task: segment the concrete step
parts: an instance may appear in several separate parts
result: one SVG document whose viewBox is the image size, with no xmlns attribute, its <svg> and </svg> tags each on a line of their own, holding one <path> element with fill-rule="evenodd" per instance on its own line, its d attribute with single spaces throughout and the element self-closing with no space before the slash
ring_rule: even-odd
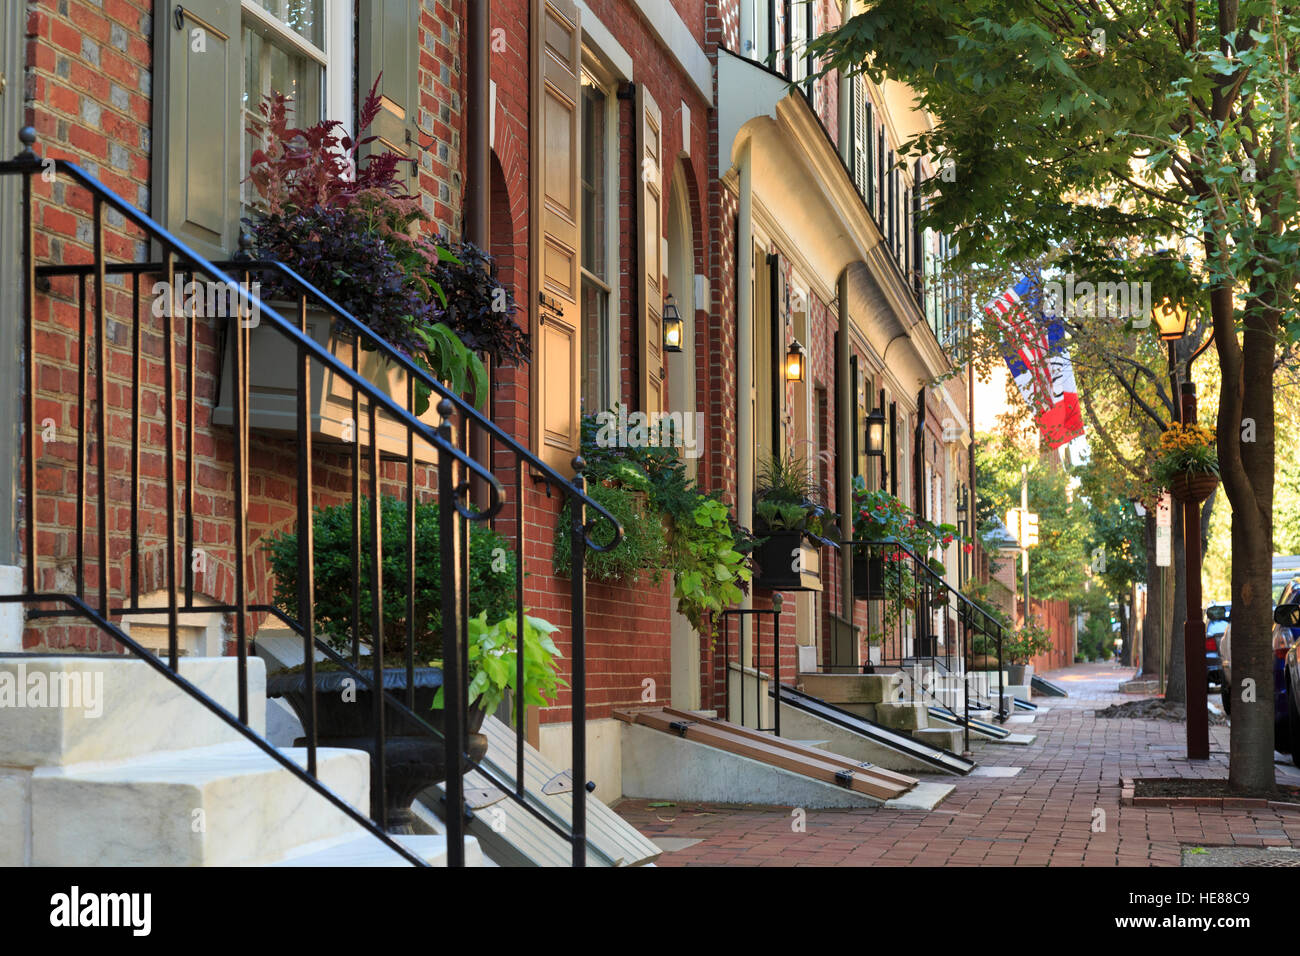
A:
<svg viewBox="0 0 1300 956">
<path fill-rule="evenodd" d="M 909 732 L 928 727 L 928 709 L 926 703 L 907 701 L 881 702 L 875 705 L 875 720 L 887 728 Z"/>
<path fill-rule="evenodd" d="M 798 675 L 796 687 L 809 695 L 838 706 L 863 703 L 871 704 L 895 700 L 902 688 L 902 679 L 900 674 L 818 674 L 807 673 Z"/>
<path fill-rule="evenodd" d="M 288 857 L 268 865 L 280 867 L 411 867 L 410 863 L 369 833 L 321 845 L 313 844 Z M 447 866 L 447 840 L 443 835 L 399 835 L 395 840 L 433 866 Z M 485 864 L 477 838 L 465 836 L 465 865 L 470 866 L 481 866 Z"/>
<path fill-rule="evenodd" d="M 960 729 L 932 726 L 907 732 L 910 736 L 920 742 L 961 755 L 963 749 L 964 735 Z"/>
<path fill-rule="evenodd" d="M 123 761 L 40 768 L 31 774 L 31 865 L 132 866 L 250 865 L 279 860 L 302 845 L 357 833 L 358 825 L 305 783 L 250 743 L 241 743 L 154 754 Z M 317 752 L 319 780 L 337 795 L 367 813 L 369 802 L 369 756 L 362 751 L 320 747 Z M 282 751 L 302 767 L 306 762 L 305 748 Z"/>
<path fill-rule="evenodd" d="M 26 768 L 67 766 L 92 761 L 124 760 L 160 751 L 176 751 L 242 741 L 243 736 L 141 659 L 111 656 L 22 655 L 0 658 L 0 705 L 6 717 L 0 723 L 0 766 Z M 236 658 L 179 658 L 179 674 L 235 715 L 238 702 Z M 265 736 L 265 665 L 259 658 L 248 658 L 249 728 Z"/>
</svg>

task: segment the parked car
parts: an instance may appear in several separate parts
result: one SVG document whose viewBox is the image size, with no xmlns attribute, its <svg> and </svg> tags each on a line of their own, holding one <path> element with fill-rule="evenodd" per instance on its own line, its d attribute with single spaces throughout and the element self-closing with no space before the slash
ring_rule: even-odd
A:
<svg viewBox="0 0 1300 956">
<path fill-rule="evenodd" d="M 1208 606 L 1206 610 L 1207 627 L 1206 634 L 1206 659 L 1208 683 L 1222 689 L 1224 682 L 1219 642 L 1228 625 L 1231 606 L 1225 603 L 1216 603 Z"/>
<path fill-rule="evenodd" d="M 1296 712 L 1300 703 L 1300 674 L 1294 664 L 1300 632 L 1300 577 L 1291 580 L 1283 589 L 1273 615 L 1272 647 L 1274 655 L 1273 688 L 1275 739 L 1275 748 L 1282 752 L 1290 752 L 1295 762 L 1300 766 L 1300 758 L 1296 752 L 1300 747 L 1300 715 Z M 1223 678 L 1221 693 L 1225 713 L 1231 713 L 1231 699 L 1236 690 L 1232 683 L 1231 624 L 1230 618 L 1218 642 Z"/>
</svg>

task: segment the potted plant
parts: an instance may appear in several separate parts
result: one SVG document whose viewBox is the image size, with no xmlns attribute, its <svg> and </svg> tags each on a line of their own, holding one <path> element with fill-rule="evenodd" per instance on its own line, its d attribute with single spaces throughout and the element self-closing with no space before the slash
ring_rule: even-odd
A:
<svg viewBox="0 0 1300 956">
<path fill-rule="evenodd" d="M 985 613 L 971 612 L 966 666 L 969 671 L 991 671 L 998 669 L 998 641 L 999 633 L 1005 638 L 1014 628 L 1009 615 L 989 597 L 989 585 L 972 578 L 963 588 L 963 592 L 969 601 Z"/>
<path fill-rule="evenodd" d="M 483 405 L 487 392 L 487 370 L 480 353 L 500 363 L 516 364 L 528 360 L 527 337 L 514 321 L 515 304 L 509 288 L 497 281 L 492 259 L 470 244 L 449 244 L 423 231 L 429 220 L 417 199 L 406 194 L 395 174 L 402 159 L 391 152 L 374 152 L 358 163 L 359 148 L 376 141 L 374 136 L 350 139 L 337 121 L 323 121 L 303 130 L 290 125 L 288 97 L 274 93 L 261 105 L 259 119 L 248 128 L 263 144 L 251 154 L 249 180 L 259 196 L 258 214 L 245 220 L 253 258 L 280 260 L 335 301 L 415 365 Z M 279 332 L 254 321 L 249 333 L 250 425 L 285 434 L 297 430 L 296 392 L 285 388 L 284 376 L 296 368 L 297 349 Z M 405 371 L 389 362 L 363 335 L 360 342 L 328 313 L 309 304 L 305 331 L 318 343 L 419 417 L 428 414 L 429 389 L 417 382 L 411 407 Z M 313 362 L 311 388 L 313 429 L 324 439 L 368 442 L 368 402 L 363 399 L 360 420 L 353 421 L 351 386 Z M 297 317 L 298 290 L 269 274 L 260 295 L 291 321 Z M 214 423 L 232 422 L 234 342 L 229 336 Z M 406 430 L 381 414 L 379 444 L 386 452 L 406 453 Z M 373 87 L 359 114 L 363 131 L 383 107 Z M 417 442 L 417 456 L 428 461 L 432 450 Z"/>
<path fill-rule="evenodd" d="M 1174 497 L 1182 501 L 1200 503 L 1211 495 L 1219 483 L 1219 465 L 1215 446 L 1217 437 L 1211 429 L 1199 425 L 1174 422 L 1161 436 L 1158 449 L 1151 467 L 1153 478 L 1163 486 L 1169 488 Z"/>
<path fill-rule="evenodd" d="M 478 732 L 485 715 L 496 708 L 506 690 L 515 691 L 517 610 L 514 604 L 515 559 L 506 539 L 487 526 L 470 524 L 469 559 L 469 755 L 477 761 L 486 752 L 487 740 Z M 415 714 L 441 731 L 442 660 L 440 599 L 439 504 L 416 503 L 416 578 L 413 633 Z M 350 502 L 316 509 L 313 520 L 315 612 L 316 631 L 339 655 L 350 655 L 353 606 L 351 595 L 353 510 Z M 446 752 L 443 740 L 428 733 L 392 707 L 385 713 L 388 822 L 397 831 L 410 825 L 409 808 L 417 793 L 445 777 Z M 315 685 L 319 745 L 362 749 L 374 756 L 374 694 L 330 659 L 316 664 Z M 561 685 L 555 664 L 560 655 L 550 637 L 556 627 L 525 614 L 525 686 L 511 697 L 539 705 Z M 385 588 L 383 608 L 384 688 L 400 698 L 407 691 L 407 598 L 404 588 Z M 275 602 L 285 613 L 298 614 L 298 536 L 296 531 L 271 535 L 265 546 L 276 581 Z M 406 501 L 386 496 L 381 499 L 384 581 L 407 580 Z M 267 696 L 286 698 L 305 725 L 308 689 L 302 667 L 268 677 Z M 368 656 L 374 643 L 370 612 L 372 571 L 369 550 L 363 546 L 357 568 L 361 595 L 358 634 Z M 360 501 L 362 528 L 370 523 L 370 500 Z M 360 668 L 369 676 L 373 666 L 365 659 Z"/>
<path fill-rule="evenodd" d="M 1033 657 L 1051 650 L 1053 646 L 1049 635 L 1038 619 L 1034 618 L 1012 632 L 1003 642 L 1004 657 L 1007 662 L 1008 682 L 1014 686 L 1024 685 L 1028 679 L 1026 669 Z"/>
<path fill-rule="evenodd" d="M 818 493 L 805 461 L 793 456 L 774 456 L 764 464 L 759 475 L 754 495 L 754 533 L 759 542 L 753 554 L 758 569 L 754 582 L 756 586 L 776 590 L 822 590 L 819 575 L 819 553 L 815 544 L 823 535 L 831 515 L 817 500 Z"/>
</svg>

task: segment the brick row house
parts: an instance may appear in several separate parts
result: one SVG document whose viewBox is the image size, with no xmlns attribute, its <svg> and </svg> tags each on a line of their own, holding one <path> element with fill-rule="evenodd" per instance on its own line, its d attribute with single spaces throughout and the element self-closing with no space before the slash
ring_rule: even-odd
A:
<svg viewBox="0 0 1300 956">
<path fill-rule="evenodd" d="M 232 262 L 257 201 L 248 178 L 259 104 L 276 91 L 290 95 L 297 125 L 333 118 L 356 137 L 359 107 L 377 79 L 381 105 L 367 148 L 411 159 L 400 174 L 435 236 L 475 242 L 494 257 L 497 278 L 510 289 L 532 354 L 527 364 L 494 366 L 485 416 L 544 463 L 570 476 L 585 413 L 612 408 L 697 415 L 703 424 L 687 468 L 701 490 L 718 492 L 741 525 L 752 528 L 755 484 L 773 457 L 801 458 L 845 539 L 852 537 L 852 480 L 890 489 L 913 511 L 933 521 L 964 524 L 972 474 L 967 380 L 951 352 L 963 316 L 942 281 L 948 239 L 916 227 L 921 183 L 939 171 L 928 159 L 899 165 L 899 149 L 929 122 L 906 88 L 815 70 L 803 51 L 809 40 L 840 23 L 850 5 L 824 0 L 479 0 L 426 0 L 193 0 L 182 5 L 126 0 L 28 0 L 4 11 L 4 153 L 19 154 L 18 127 L 32 126 L 40 158 L 69 160 L 207 259 Z M 177 320 L 174 342 L 125 274 L 37 277 L 30 356 L 22 333 L 20 177 L 4 175 L 0 344 L 0 587 L 157 608 L 183 589 L 184 654 L 221 657 L 275 624 L 265 613 L 229 614 L 232 603 L 269 604 L 276 588 L 265 542 L 296 527 L 301 438 L 254 415 L 246 447 L 231 432 L 229 340 L 216 319 Z M 585 626 L 585 773 L 605 800 L 623 794 L 620 709 L 658 703 L 735 715 L 733 673 L 795 683 L 801 670 L 860 670 L 921 651 L 870 643 L 872 605 L 854 598 L 844 560 L 832 545 L 820 547 L 813 589 L 782 592 L 754 585 L 739 605 L 764 611 L 781 592 L 781 657 L 773 660 L 770 616 L 738 621 L 728 644 L 702 637 L 676 609 L 671 578 L 587 584 Z M 521 498 L 493 522 L 507 538 L 526 526 L 524 604 L 557 626 L 556 643 L 569 660 L 572 582 L 550 560 L 563 499 L 522 464 L 469 437 L 465 447 Z M 158 260 L 157 243 L 111 207 L 99 229 L 83 191 L 55 175 L 29 178 L 35 265 L 93 263 L 98 240 L 109 262 Z M 0 651 L 121 654 L 120 642 L 74 616 L 15 616 L 17 605 L 0 604 Z M 354 458 L 321 411 L 310 461 L 314 507 L 347 501 Z M 438 480 L 432 457 L 406 452 L 405 439 L 372 459 L 381 493 L 432 495 Z M 553 705 L 528 709 L 527 738 L 558 767 L 569 766 L 575 688 L 563 688 Z M 115 620 L 161 654 L 170 639 L 159 617 L 115 613 Z M 167 556 L 168 492 L 182 497 L 187 551 Z M 173 436 L 162 404 L 168 342 L 180 354 Z M 883 456 L 868 455 L 866 423 L 876 412 L 891 424 Z M 972 570 L 956 541 L 945 555 L 955 588 Z M 681 317 L 681 350 L 665 350 L 665 317 Z M 34 357 L 34 408 L 25 410 L 23 379 Z M 804 356 L 802 381 L 785 371 L 791 353 Z M 282 369 L 250 373 L 293 378 L 291 349 Z M 35 478 L 35 502 L 23 493 L 28 469 Z M 23 577 L 34 544 L 34 581 Z"/>
</svg>

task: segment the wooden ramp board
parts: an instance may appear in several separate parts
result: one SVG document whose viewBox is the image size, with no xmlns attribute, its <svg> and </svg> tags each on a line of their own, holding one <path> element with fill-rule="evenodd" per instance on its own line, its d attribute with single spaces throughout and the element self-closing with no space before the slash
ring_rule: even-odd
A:
<svg viewBox="0 0 1300 956">
<path fill-rule="evenodd" d="M 502 866 L 569 866 L 572 859 L 571 845 L 509 796 L 502 795 L 474 812 L 468 831 L 478 838 L 485 854 Z M 587 866 L 630 866 L 651 863 L 663 851 L 590 793 L 586 795 Z M 525 743 L 524 752 L 525 800 L 567 833 L 571 819 L 573 787 L 557 786 L 572 771 L 551 765 L 538 751 Z M 489 715 L 480 729 L 490 743 L 482 764 L 513 793 L 516 767 L 516 735 L 512 727 Z M 471 792 L 496 791 L 490 794 L 495 798 L 500 789 L 484 775 L 473 770 L 464 777 L 468 803 Z M 418 800 L 441 818 L 443 812 L 442 785 L 423 791 Z"/>
<path fill-rule="evenodd" d="M 726 721 L 672 708 L 661 707 L 649 710 L 640 710 L 621 717 L 643 725 L 821 781 L 843 787 L 884 801 L 900 796 L 913 788 L 917 782 L 914 778 L 851 760 L 781 738 L 744 728 Z"/>
<path fill-rule="evenodd" d="M 968 774 L 975 766 L 974 762 L 951 752 L 919 741 L 904 734 L 890 729 L 786 685 L 780 685 L 781 704 L 810 714 L 815 717 L 942 771 L 962 775 Z M 776 689 L 769 692 L 775 696 Z"/>
</svg>

